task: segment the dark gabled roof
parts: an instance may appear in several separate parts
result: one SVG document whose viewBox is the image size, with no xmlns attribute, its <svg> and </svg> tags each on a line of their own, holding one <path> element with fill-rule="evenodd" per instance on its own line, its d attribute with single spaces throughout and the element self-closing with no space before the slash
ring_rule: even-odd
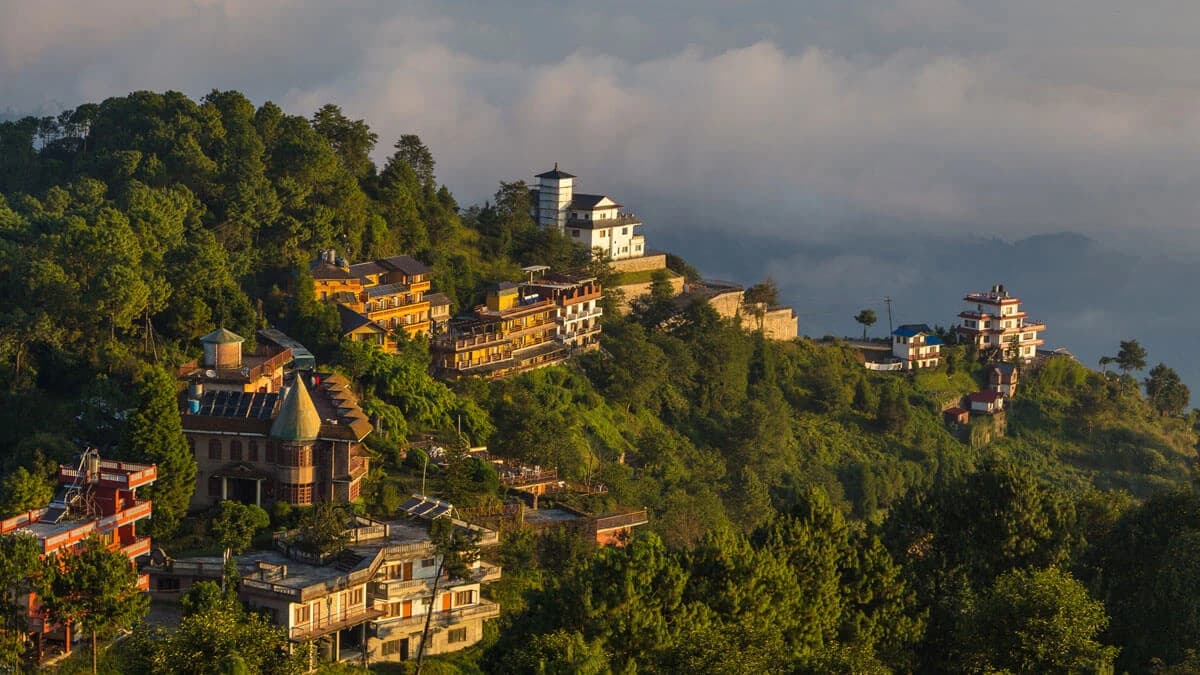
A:
<svg viewBox="0 0 1200 675">
<path fill-rule="evenodd" d="M 934 331 L 925 324 L 904 324 L 895 329 L 892 334 L 905 337 L 912 337 L 919 334 L 933 335 Z"/>
<path fill-rule="evenodd" d="M 998 371 L 1002 376 L 1007 377 L 1012 375 L 1016 369 L 1013 364 L 1005 363 L 993 363 L 993 369 Z"/>
<path fill-rule="evenodd" d="M 337 307 L 341 324 L 341 329 L 343 334 L 348 334 L 353 331 L 366 325 L 371 326 L 379 332 L 383 332 L 383 329 L 374 324 L 369 318 L 349 308 L 339 304 Z"/>
<path fill-rule="evenodd" d="M 610 197 L 600 194 L 594 194 L 574 193 L 569 208 L 586 210 L 594 208 L 599 202 Z M 617 208 L 621 205 L 612 200 Z"/>
<path fill-rule="evenodd" d="M 362 277 L 379 274 L 386 272 L 388 269 L 382 266 L 377 261 L 371 261 L 367 262 L 353 264 L 349 268 L 349 274 L 355 277 Z"/>
<path fill-rule="evenodd" d="M 560 170 L 557 163 L 555 163 L 554 169 L 534 176 L 537 178 L 550 178 L 557 179 L 573 178 L 577 177 L 573 175 Z"/>
<path fill-rule="evenodd" d="M 314 280 L 323 279 L 348 279 L 352 276 L 349 271 L 335 264 L 323 260 L 319 260 L 310 267 L 310 273 Z"/>
<path fill-rule="evenodd" d="M 1003 398 L 1003 394 L 993 391 L 979 391 L 969 395 L 969 400 L 973 402 L 991 403 Z"/>
<path fill-rule="evenodd" d="M 246 341 L 242 337 L 223 327 L 201 337 L 199 340 L 203 343 L 219 344 L 240 343 Z"/>
<path fill-rule="evenodd" d="M 371 298 L 396 294 L 406 293 L 410 290 L 411 286 L 407 284 L 399 283 L 393 284 L 386 284 L 368 287 L 364 289 L 367 296 Z"/>
<path fill-rule="evenodd" d="M 432 272 L 431 268 L 412 257 L 400 255 L 378 260 L 379 264 L 391 271 L 400 271 L 410 276 L 422 274 L 428 274 Z"/>
</svg>

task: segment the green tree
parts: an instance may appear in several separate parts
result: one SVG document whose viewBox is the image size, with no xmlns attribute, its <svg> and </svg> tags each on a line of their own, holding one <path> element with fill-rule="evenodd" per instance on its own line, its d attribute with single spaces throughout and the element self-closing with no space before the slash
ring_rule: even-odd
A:
<svg viewBox="0 0 1200 675">
<path fill-rule="evenodd" d="M 46 506 L 53 499 L 54 487 L 45 477 L 32 473 L 24 467 L 18 467 L 15 471 L 6 475 L 0 481 L 0 517 L 6 517 Z"/>
<path fill-rule="evenodd" d="M 273 675 L 297 675 L 308 671 L 312 645 L 296 645 L 289 643 L 284 629 L 272 625 L 263 614 L 245 611 L 238 603 L 221 601 L 186 615 L 174 630 L 158 627 L 147 627 L 134 632 L 123 651 L 126 655 L 123 671 L 137 675 L 163 673 L 178 673 L 184 675 L 205 675 L 212 672 L 231 673 L 235 672 L 266 673 Z"/>
<path fill-rule="evenodd" d="M 110 550 L 98 537 L 93 536 L 86 540 L 79 552 L 55 557 L 51 563 L 47 583 L 39 595 L 52 620 L 65 623 L 91 636 L 92 672 L 97 672 L 98 640 L 102 637 L 108 638 L 119 630 L 129 628 L 142 619 L 149 610 L 149 597 L 137 587 L 137 575 L 129 558 L 123 552 Z"/>
<path fill-rule="evenodd" d="M 339 106 L 332 104 L 326 104 L 312 115 L 311 123 L 316 132 L 328 141 L 344 167 L 355 177 L 362 178 L 372 174 L 375 168 L 370 158 L 370 154 L 379 138 L 363 120 L 351 120 L 345 116 Z"/>
<path fill-rule="evenodd" d="M 1164 364 L 1160 363 L 1149 371 L 1149 375 L 1144 383 L 1147 396 L 1152 406 L 1162 415 L 1180 415 L 1189 403 L 1190 391 L 1175 371 Z"/>
<path fill-rule="evenodd" d="M 186 511 L 195 487 L 197 464 L 183 433 L 174 380 L 166 370 L 160 367 L 145 367 L 139 375 L 138 390 L 138 407 L 130 418 L 122 444 L 123 455 L 134 460 L 158 464 L 158 477 L 155 483 L 144 490 L 154 502 L 155 516 L 150 523 L 149 530 L 152 537 L 166 537 L 174 532 Z"/>
<path fill-rule="evenodd" d="M 0 536 L 0 669 L 16 672 L 27 647 L 27 609 L 22 600 L 32 591 L 45 572 L 40 556 L 40 547 L 35 537 L 19 534 Z"/>
<path fill-rule="evenodd" d="M 304 512 L 301 517 L 297 535 L 294 543 L 302 550 L 320 556 L 338 552 L 348 543 L 347 527 L 349 518 L 344 506 L 330 502 L 322 502 Z"/>
<path fill-rule="evenodd" d="M 1146 367 L 1146 359 L 1147 353 L 1137 340 L 1120 341 L 1120 348 L 1115 360 L 1124 375 L 1128 375 L 1130 372 L 1142 370 Z"/>
<path fill-rule="evenodd" d="M 228 579 L 237 569 L 230 570 L 231 556 L 242 553 L 251 545 L 254 535 L 260 530 L 270 525 L 270 518 L 266 511 L 255 505 L 248 505 L 230 500 L 222 500 L 211 522 L 211 531 L 217 538 L 222 547 L 226 571 L 222 581 L 222 591 L 226 590 Z"/>
<path fill-rule="evenodd" d="M 854 318 L 854 320 L 863 326 L 863 340 L 867 340 L 867 330 L 877 322 L 877 317 L 875 311 L 871 309 L 862 309 Z"/>
<path fill-rule="evenodd" d="M 1040 570 L 1013 570 L 1000 576 L 966 617 L 963 638 L 968 653 L 965 671 L 978 672 L 1054 673 L 1111 672 L 1117 649 L 1102 644 L 1098 639 L 1108 622 L 1103 604 L 1090 598 L 1085 587 L 1067 572 L 1052 567 Z"/>
</svg>

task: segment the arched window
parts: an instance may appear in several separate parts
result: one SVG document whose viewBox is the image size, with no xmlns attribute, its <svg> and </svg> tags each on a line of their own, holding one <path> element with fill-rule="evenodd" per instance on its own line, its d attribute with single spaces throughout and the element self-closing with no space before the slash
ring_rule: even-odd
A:
<svg viewBox="0 0 1200 675">
<path fill-rule="evenodd" d="M 242 443 L 238 440 L 235 439 L 230 441 L 229 456 L 230 461 L 242 461 L 243 456 L 242 451 Z"/>
<path fill-rule="evenodd" d="M 248 451 L 247 460 L 251 462 L 259 462 L 259 448 L 256 440 L 250 440 L 248 443 Z"/>
<path fill-rule="evenodd" d="M 208 456 L 209 460 L 213 460 L 220 461 L 222 458 L 221 440 L 215 438 L 209 440 L 208 447 Z"/>
</svg>

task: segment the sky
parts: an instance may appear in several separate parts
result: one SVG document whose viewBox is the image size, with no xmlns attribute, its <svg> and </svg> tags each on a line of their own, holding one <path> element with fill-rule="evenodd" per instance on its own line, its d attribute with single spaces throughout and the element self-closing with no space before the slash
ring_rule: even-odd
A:
<svg viewBox="0 0 1200 675">
<path fill-rule="evenodd" d="M 1156 326 L 1161 354 L 1182 362 L 1196 346 L 1167 331 L 1200 332 L 1178 300 L 1196 281 L 1187 260 L 1199 252 L 1200 139 L 1200 4 L 1178 0 L 787 0 L 592 1 L 446 2 L 267 0 L 108 0 L 102 3 L 0 0 L 0 114 L 48 113 L 137 89 L 176 89 L 198 97 L 213 89 L 235 89 L 306 116 L 328 101 L 369 122 L 382 138 L 375 155 L 382 160 L 401 133 L 418 133 L 436 154 L 439 176 L 464 204 L 486 200 L 500 180 L 527 179 L 556 163 L 578 176 L 580 190 L 609 193 L 645 219 L 650 246 L 669 246 L 720 274 L 748 283 L 770 273 L 801 315 L 802 333 L 851 332 L 855 309 L 890 294 L 918 314 L 902 320 L 950 324 L 964 291 L 1004 283 L 1034 304 L 1053 309 L 1050 340 L 1097 358 L 1112 343 Z M 1027 242 L 1055 244 L 1047 270 L 1009 260 Z M 1139 270 L 1140 274 L 1093 275 L 1098 260 Z M 1095 285 L 1087 303 L 1066 295 L 1082 278 Z M 1090 240 L 1028 239 L 1065 231 Z M 949 260 L 948 256 L 981 255 L 978 261 Z"/>
</svg>

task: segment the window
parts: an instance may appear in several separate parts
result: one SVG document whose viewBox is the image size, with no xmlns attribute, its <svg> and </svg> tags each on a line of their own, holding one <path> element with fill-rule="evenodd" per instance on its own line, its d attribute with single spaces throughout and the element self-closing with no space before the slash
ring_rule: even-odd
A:
<svg viewBox="0 0 1200 675">
<path fill-rule="evenodd" d="M 580 234 L 580 230 L 576 229 L 571 229 L 571 236 L 574 238 L 579 238 Z"/>
<path fill-rule="evenodd" d="M 251 462 L 259 462 L 259 450 L 257 440 L 250 440 L 248 443 L 248 452 L 247 459 Z"/>
<path fill-rule="evenodd" d="M 221 479 L 215 476 L 211 476 L 208 481 L 208 493 L 210 497 L 217 497 L 221 496 Z"/>
<path fill-rule="evenodd" d="M 474 590 L 467 590 L 465 591 L 456 592 L 454 596 L 454 606 L 460 606 L 472 604 L 474 601 Z"/>
<path fill-rule="evenodd" d="M 233 439 L 230 443 L 229 453 L 230 455 L 230 461 L 242 461 L 242 446 L 239 440 Z"/>
<path fill-rule="evenodd" d="M 274 441 L 267 441 L 266 445 L 265 456 L 265 461 L 273 464 L 276 460 L 276 447 Z"/>
<path fill-rule="evenodd" d="M 463 642 L 467 641 L 467 629 L 464 627 L 450 630 L 447 634 L 447 642 L 451 644 Z"/>
<path fill-rule="evenodd" d="M 363 590 L 361 587 L 345 592 L 343 602 L 345 606 L 355 606 L 363 604 Z"/>
<path fill-rule="evenodd" d="M 293 624 L 298 625 L 308 623 L 311 619 L 311 608 L 309 604 L 305 604 L 294 608 L 294 617 Z"/>
<path fill-rule="evenodd" d="M 280 491 L 279 498 L 282 500 L 294 505 L 307 505 L 312 503 L 313 493 L 313 489 L 312 484 L 296 484 L 282 483 L 279 485 Z"/>
<path fill-rule="evenodd" d="M 391 656 L 399 654 L 401 650 L 401 638 L 382 642 L 381 651 L 383 656 Z"/>
<path fill-rule="evenodd" d="M 628 227 L 623 227 L 621 233 L 623 235 L 627 235 L 628 233 Z"/>
<path fill-rule="evenodd" d="M 177 578 L 171 578 L 159 577 L 157 580 L 157 591 L 176 591 L 180 590 L 180 580 Z"/>
<path fill-rule="evenodd" d="M 601 238 L 605 238 L 607 234 L 607 231 L 602 229 L 603 230 L 599 230 L 599 237 Z"/>
<path fill-rule="evenodd" d="M 424 568 L 433 567 L 436 563 L 436 558 L 429 558 L 421 560 L 421 567 Z"/>
<path fill-rule="evenodd" d="M 219 439 L 210 439 L 208 446 L 208 459 L 219 461 L 222 459 L 222 454 L 221 443 Z"/>
</svg>

